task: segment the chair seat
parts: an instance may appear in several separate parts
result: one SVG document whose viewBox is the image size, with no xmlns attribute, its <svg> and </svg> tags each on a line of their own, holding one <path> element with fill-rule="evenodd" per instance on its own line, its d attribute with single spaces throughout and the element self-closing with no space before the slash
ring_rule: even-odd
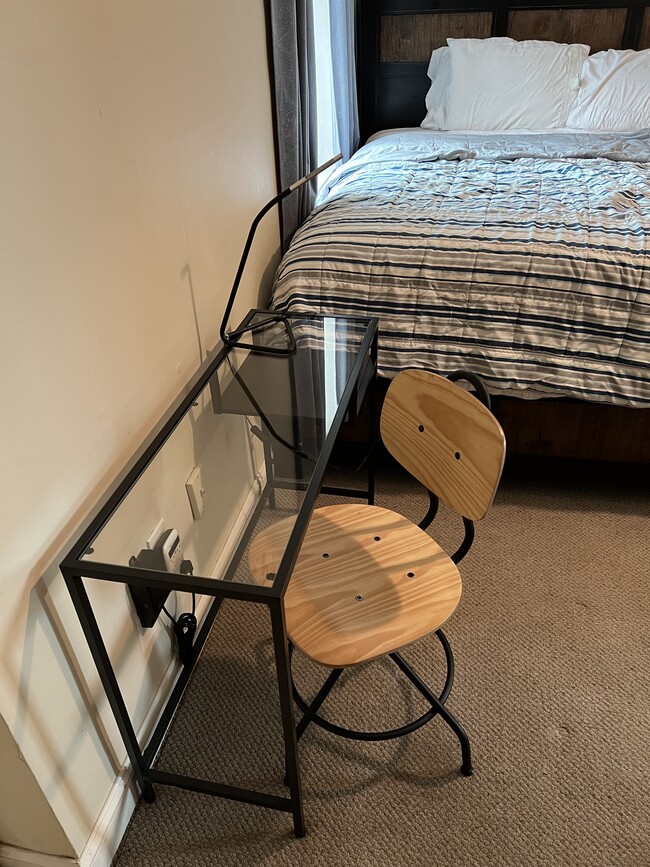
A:
<svg viewBox="0 0 650 867">
<path fill-rule="evenodd" d="M 285 595 L 285 609 L 288 634 L 292 642 L 311 659 L 329 667 L 340 668 L 358 664 L 395 651 L 439 628 L 455 610 L 461 595 L 461 578 L 456 565 L 430 536 L 402 515 L 380 507 L 361 504 L 346 504 L 323 507 L 314 511 Z M 255 537 L 249 549 L 249 565 L 256 582 L 266 583 L 268 574 L 276 572 L 294 522 L 290 517 L 278 522 Z"/>
</svg>

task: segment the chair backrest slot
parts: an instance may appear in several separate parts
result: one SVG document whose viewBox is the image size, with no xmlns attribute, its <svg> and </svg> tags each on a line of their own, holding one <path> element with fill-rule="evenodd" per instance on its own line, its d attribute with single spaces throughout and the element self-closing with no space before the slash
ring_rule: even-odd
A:
<svg viewBox="0 0 650 867">
<path fill-rule="evenodd" d="M 389 451 L 411 474 L 457 513 L 472 520 L 479 520 L 485 516 L 494 498 L 501 474 L 505 455 L 505 439 L 502 428 L 489 410 L 475 397 L 449 380 L 428 371 L 411 369 L 400 372 L 391 383 L 384 402 L 380 423 L 382 440 Z"/>
</svg>

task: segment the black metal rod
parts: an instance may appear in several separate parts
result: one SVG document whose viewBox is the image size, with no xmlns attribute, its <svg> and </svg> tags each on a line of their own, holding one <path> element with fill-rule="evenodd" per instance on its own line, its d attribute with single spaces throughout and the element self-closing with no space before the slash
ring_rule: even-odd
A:
<svg viewBox="0 0 650 867">
<path fill-rule="evenodd" d="M 321 487 L 320 493 L 329 495 L 342 496 L 359 499 L 367 499 L 369 495 L 368 490 L 325 485 Z M 274 483 L 275 488 L 286 490 L 305 491 L 308 487 L 309 482 L 277 479 Z"/>
<path fill-rule="evenodd" d="M 638 46 L 642 30 L 644 17 L 644 8 L 640 6 L 635 7 L 631 6 L 627 9 L 627 13 L 621 47 L 624 49 L 634 49 Z"/>
<path fill-rule="evenodd" d="M 461 746 L 462 760 L 461 772 L 466 776 L 471 776 L 473 772 L 469 738 L 464 728 L 439 699 L 405 661 L 397 651 L 390 656 L 402 671 L 427 700 L 457 736 Z"/>
<path fill-rule="evenodd" d="M 267 435 L 262 438 L 263 445 L 264 461 L 269 489 L 269 506 L 272 510 L 276 508 L 275 482 L 274 463 L 272 449 Z M 263 429 L 265 427 L 264 422 L 262 422 Z"/>
<path fill-rule="evenodd" d="M 470 549 L 473 543 L 475 535 L 474 524 L 470 519 L 463 517 L 465 533 L 464 537 L 458 549 L 451 557 L 452 561 L 457 564 L 463 559 Z"/>
<path fill-rule="evenodd" d="M 464 369 L 458 369 L 448 374 L 446 378 L 453 382 L 464 380 L 468 382 L 475 388 L 477 398 L 489 411 L 491 408 L 491 401 L 490 396 L 484 381 L 480 376 L 472 371 Z"/>
<path fill-rule="evenodd" d="M 320 700 L 320 705 L 331 689 L 328 678 L 312 705 L 308 705 L 304 698 L 300 694 L 294 681 L 292 681 L 293 694 L 295 702 L 305 715 L 309 714 L 308 722 L 312 722 L 333 734 L 349 739 L 369 742 L 392 740 L 414 732 L 433 719 L 439 713 L 438 706 L 432 707 L 418 718 L 400 727 L 378 732 L 359 731 L 337 725 L 321 717 L 317 712 L 316 702 L 325 690 L 325 694 Z M 444 686 L 436 701 L 440 704 L 444 704 L 449 696 L 453 683 L 455 670 L 453 655 L 448 641 L 442 630 L 438 630 L 434 633 L 442 645 L 446 658 L 447 672 Z M 406 662 L 397 653 L 390 654 L 390 658 L 403 670 L 402 666 L 407 666 L 410 672 L 416 677 Z M 420 690 L 421 679 L 416 681 L 409 677 L 414 686 L 429 700 L 430 689 L 424 685 L 426 692 Z M 299 738 L 302 733 L 298 725 Z M 342 669 L 334 669 L 340 673 Z M 399 661 L 394 657 L 399 656 Z"/>
<path fill-rule="evenodd" d="M 375 505 L 376 459 L 374 444 L 377 438 L 378 418 L 377 419 L 378 399 L 378 333 L 375 333 L 370 351 L 373 368 L 372 381 L 370 386 L 369 403 L 369 426 L 368 447 L 370 451 L 368 461 L 368 505 Z"/>
<path fill-rule="evenodd" d="M 424 530 L 430 525 L 435 518 L 439 507 L 439 498 L 427 488 L 430 502 L 428 511 L 418 525 L 419 528 Z"/>
<path fill-rule="evenodd" d="M 438 712 L 435 708 L 431 708 L 417 719 L 402 726 L 393 729 L 375 732 L 355 730 L 335 724 L 323 718 L 317 713 L 313 713 L 309 721 L 314 723 L 325 730 L 331 733 L 346 739 L 369 742 L 385 741 L 398 738 L 414 732 L 430 721 Z M 305 714 L 309 712 L 309 705 L 299 693 L 294 682 L 294 698 L 298 706 Z"/>
<path fill-rule="evenodd" d="M 483 11 L 514 10 L 518 11 L 546 9 L 557 10 L 589 8 L 589 9 L 623 7 L 643 7 L 649 5 L 647 0 L 569 0 L 565 3 L 558 0 L 511 0 L 456 0 L 452 2 L 438 2 L 438 0 L 380 0 L 381 14 L 410 14 L 418 12 L 423 12 L 436 14 L 463 11 Z"/>
<path fill-rule="evenodd" d="M 323 486 L 321 489 L 321 493 L 323 494 L 361 499 L 370 499 L 370 491 L 368 490 L 330 486 Z"/>
<path fill-rule="evenodd" d="M 279 567 L 275 583 L 283 596 L 298 555 L 314 507 L 315 501 L 320 492 L 324 473 L 327 468 L 336 439 L 349 405 L 351 396 L 358 380 L 360 372 L 377 332 L 378 318 L 374 317 L 370 320 L 338 407 L 312 474 L 304 499 Z"/>
<path fill-rule="evenodd" d="M 266 213 L 294 191 L 324 170 L 342 159 L 342 154 L 340 153 L 327 162 L 319 166 L 275 196 L 264 205 L 253 219 L 242 253 L 230 294 L 228 298 L 220 327 L 220 337 L 225 346 L 237 345 L 236 337 L 249 330 L 268 324 L 272 321 L 283 321 L 288 328 L 290 343 L 286 353 L 295 351 L 295 341 L 286 315 L 267 311 L 269 315 L 264 323 L 247 324 L 230 333 L 227 330 L 227 325 L 233 306 L 257 228 Z M 264 352 L 264 347 L 246 344 L 245 348 Z"/>
<path fill-rule="evenodd" d="M 280 595 L 271 588 L 257 585 L 189 575 L 183 575 L 102 563 L 97 563 L 88 560 L 77 564 L 79 573 L 84 576 L 113 582 L 171 590 L 176 590 L 226 598 L 233 598 L 264 603 Z M 68 569 L 68 564 L 63 565 Z"/>
<path fill-rule="evenodd" d="M 446 658 L 447 674 L 444 687 L 438 698 L 439 701 L 444 704 L 446 701 L 453 685 L 455 674 L 455 666 L 454 659 L 450 644 L 442 630 L 438 629 L 435 633 L 443 648 Z"/>
<path fill-rule="evenodd" d="M 113 668 L 81 577 L 69 574 L 66 570 L 64 577 L 101 681 L 131 762 L 136 780 L 147 801 L 153 801 L 154 795 L 151 784 L 145 777 L 146 768 L 144 758 L 134 730 Z"/>
<path fill-rule="evenodd" d="M 359 499 L 367 499 L 369 495 L 368 490 L 331 486 L 322 486 L 320 493 L 329 495 L 342 496 Z M 286 490 L 305 491 L 308 487 L 308 483 L 303 481 L 298 481 L 277 479 L 274 483 L 275 488 Z"/>
<path fill-rule="evenodd" d="M 310 722 L 311 722 L 344 670 L 340 668 L 331 671 L 327 679 L 304 714 L 297 727 L 297 738 L 299 741 Z"/>
<path fill-rule="evenodd" d="M 192 791 L 282 811 L 289 812 L 293 810 L 291 799 L 262 792 L 240 788 L 158 770 L 152 769 L 149 773 L 149 779 L 154 783 L 162 784 Z"/>
<path fill-rule="evenodd" d="M 214 598 L 206 614 L 200 629 L 195 638 L 194 644 L 195 652 L 193 664 L 183 666 L 180 672 L 172 690 L 143 754 L 145 767 L 150 768 L 175 712 L 193 673 L 197 661 L 201 651 L 208 637 L 213 623 L 219 611 L 222 602 L 222 598 Z"/>
<path fill-rule="evenodd" d="M 293 703 L 289 644 L 287 634 L 283 602 L 279 600 L 269 606 L 270 610 L 279 694 L 281 717 L 285 747 L 286 777 L 290 790 L 295 837 L 304 837 L 305 829 L 297 745 L 297 739 Z"/>
</svg>

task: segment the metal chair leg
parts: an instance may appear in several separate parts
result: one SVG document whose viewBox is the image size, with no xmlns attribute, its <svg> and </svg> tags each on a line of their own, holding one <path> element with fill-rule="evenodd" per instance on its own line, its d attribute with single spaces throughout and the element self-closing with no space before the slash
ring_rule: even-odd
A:
<svg viewBox="0 0 650 867">
<path fill-rule="evenodd" d="M 472 776 L 473 772 L 470 743 L 467 733 L 463 727 L 447 708 L 440 704 L 434 696 L 434 705 L 439 705 L 438 709 L 441 717 L 447 723 L 457 736 L 460 742 L 462 757 L 461 773 L 465 776 Z"/>
<path fill-rule="evenodd" d="M 337 669 L 333 669 L 306 712 L 303 715 L 297 727 L 297 739 L 299 740 L 309 724 L 313 719 L 322 704 L 340 676 L 343 672 L 342 668 Z"/>
<path fill-rule="evenodd" d="M 462 760 L 461 773 L 466 776 L 471 776 L 473 771 L 469 738 L 464 728 L 432 691 L 412 669 L 399 653 L 395 652 L 389 656 L 424 697 L 430 702 L 432 706 L 457 736 L 461 746 Z"/>
<path fill-rule="evenodd" d="M 343 672 L 343 669 L 333 669 L 311 704 L 303 715 L 296 729 L 296 735 L 297 741 L 299 741 L 307 727 L 314 717 L 322 704 L 340 676 Z M 287 786 L 287 776 L 285 772 L 284 783 Z M 285 768 L 286 766 L 286 755 L 285 757 Z"/>
<path fill-rule="evenodd" d="M 454 679 L 454 661 L 448 641 L 440 629 L 435 632 L 444 649 L 447 663 L 447 674 L 446 681 L 440 696 L 435 695 L 398 652 L 388 655 L 430 704 L 431 708 L 417 720 L 393 730 L 382 732 L 364 732 L 347 729 L 335 725 L 320 717 L 317 712 L 343 671 L 343 669 L 333 669 L 311 704 L 309 706 L 300 695 L 292 679 L 292 684 L 294 699 L 303 712 L 303 716 L 296 729 L 296 740 L 300 739 L 310 722 L 314 722 L 324 729 L 340 736 L 356 740 L 388 740 L 414 731 L 439 714 L 456 735 L 460 743 L 462 756 L 461 773 L 466 776 L 473 775 L 470 741 L 465 729 L 445 706 Z M 291 657 L 294 647 L 290 643 L 289 652 Z"/>
</svg>

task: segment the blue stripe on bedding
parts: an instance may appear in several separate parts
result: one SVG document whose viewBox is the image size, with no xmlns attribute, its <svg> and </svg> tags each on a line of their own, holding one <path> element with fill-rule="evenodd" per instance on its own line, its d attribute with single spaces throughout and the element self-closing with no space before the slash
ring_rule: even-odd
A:
<svg viewBox="0 0 650 867">
<path fill-rule="evenodd" d="M 494 255 L 527 256 L 536 259 L 545 259 L 575 261 L 575 256 L 568 253 L 545 253 L 527 250 L 520 250 L 510 249 L 494 251 Z M 417 238 L 450 242 L 459 241 L 470 241 L 481 242 L 485 239 L 480 236 L 467 236 L 448 234 L 438 234 L 433 233 L 417 235 L 409 232 L 409 239 Z M 616 252 L 645 257 L 645 251 L 632 253 L 624 247 L 590 245 L 586 243 L 576 243 L 572 245 L 565 241 L 566 249 L 574 251 L 578 249 L 593 250 L 602 249 L 611 253 Z M 336 244 L 338 232 L 332 232 L 326 235 L 313 234 L 301 247 L 305 252 L 313 246 L 317 251 L 321 247 L 318 237 L 327 237 L 331 245 Z M 583 257 L 580 261 L 586 264 L 601 265 L 610 265 L 616 267 L 621 267 L 621 260 Z M 382 239 L 382 249 L 404 250 L 403 245 L 386 243 L 386 234 L 370 232 L 366 235 Z M 645 263 L 628 263 L 623 266 L 629 270 L 637 270 L 642 274 L 647 267 Z M 372 249 L 376 248 L 376 241 L 368 244 L 364 241 L 356 241 L 357 246 Z M 523 245 L 528 242 L 521 239 L 509 239 L 508 243 L 519 243 Z M 558 242 L 544 241 L 543 244 L 558 246 Z M 332 257 L 329 261 L 338 261 Z M 341 233 L 344 240 L 345 235 Z"/>
<path fill-rule="evenodd" d="M 553 326 L 563 333 L 566 329 L 566 321 L 549 315 L 524 314 L 516 312 L 504 312 L 486 309 L 471 309 L 467 307 L 459 309 L 438 306 L 422 303 L 414 304 L 383 301 L 374 304 L 375 315 L 390 314 L 407 311 L 425 313 L 432 317 L 442 318 L 448 320 L 450 316 L 461 314 L 469 320 L 475 320 L 489 323 L 497 319 L 507 323 L 530 323 Z M 627 338 L 643 344 L 650 344 L 650 331 L 627 327 L 618 331 L 610 327 L 593 324 L 587 325 L 580 322 L 574 318 L 571 330 L 585 334 L 604 335 L 611 337 Z M 329 300 L 333 308 L 337 307 L 339 313 L 352 312 L 365 312 L 367 305 L 363 302 L 357 302 L 344 296 L 329 295 Z M 302 296 L 297 292 L 292 298 L 292 303 L 309 302 L 309 296 Z M 384 328 L 384 333 L 388 335 L 389 331 Z M 278 308 L 284 311 L 290 308 Z M 593 357 L 599 358 L 600 354 Z M 393 336 L 398 336 L 398 332 Z"/>
<path fill-rule="evenodd" d="M 380 317 L 380 370 L 388 376 L 407 366 L 425 366 L 443 373 L 470 361 L 493 389 L 536 396 L 554 395 L 650 407 L 650 273 L 650 135 L 554 136 L 548 145 L 542 135 L 531 145 L 525 137 L 465 137 L 468 156 L 458 159 L 457 137 L 442 133 L 410 138 L 403 133 L 386 135 L 362 149 L 334 175 L 322 202 L 299 230 L 278 271 L 272 304 L 283 311 L 341 313 Z M 550 151 L 551 156 L 521 156 L 527 148 Z M 473 158 L 482 149 L 490 152 L 489 158 Z"/>
<path fill-rule="evenodd" d="M 462 266 L 418 265 L 391 261 L 379 263 L 383 266 L 389 266 L 396 269 L 412 269 L 417 266 L 420 272 L 453 274 L 488 275 L 495 277 L 522 277 L 521 270 L 492 269 Z M 608 289 L 619 292 L 624 291 L 632 291 L 643 294 L 650 294 L 650 287 L 638 286 L 627 287 L 621 286 L 620 282 L 596 280 L 591 279 L 589 285 Z M 584 285 L 584 278 L 567 274 L 560 277 L 555 274 L 548 274 L 526 271 L 526 279 L 532 278 L 542 280 L 552 276 L 558 283 Z M 346 259 L 339 257 L 328 258 L 328 264 L 346 265 L 353 266 L 377 267 L 377 263 L 359 258 L 355 259 Z M 305 257 L 301 260 L 304 266 L 312 262 L 322 262 L 321 257 Z M 312 270 L 322 273 L 322 263 L 320 268 Z M 303 270 L 310 270 L 306 266 Z"/>
</svg>

